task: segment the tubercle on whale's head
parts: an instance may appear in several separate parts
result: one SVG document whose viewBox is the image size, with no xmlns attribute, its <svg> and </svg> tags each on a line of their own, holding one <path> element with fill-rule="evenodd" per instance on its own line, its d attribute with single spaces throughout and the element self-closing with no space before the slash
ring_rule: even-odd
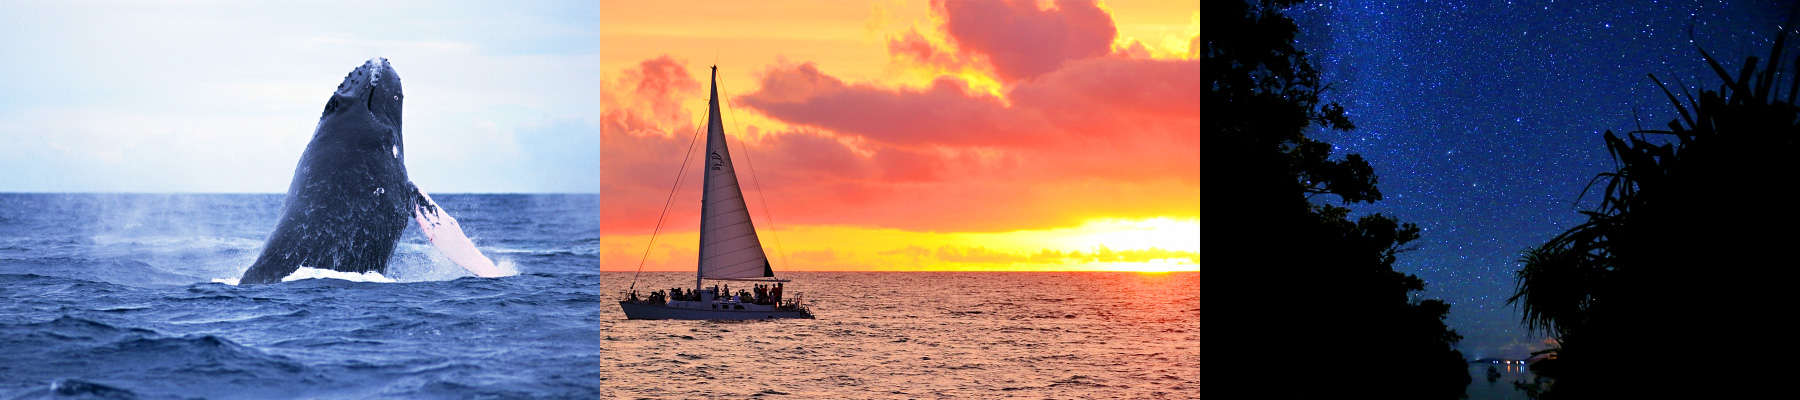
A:
<svg viewBox="0 0 1800 400">
<path fill-rule="evenodd" d="M 390 140 L 394 145 L 392 151 L 397 159 L 404 153 L 401 137 L 402 108 L 404 97 L 400 78 L 385 58 L 376 57 L 368 60 L 361 66 L 351 71 L 338 86 L 327 103 L 321 116 L 322 120 L 340 113 L 359 113 L 365 110 L 377 122 L 390 128 L 393 136 Z"/>
</svg>

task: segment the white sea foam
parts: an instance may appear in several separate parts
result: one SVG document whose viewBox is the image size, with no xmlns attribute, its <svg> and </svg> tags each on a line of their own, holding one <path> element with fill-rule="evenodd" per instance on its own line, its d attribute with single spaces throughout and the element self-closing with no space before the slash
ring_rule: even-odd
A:
<svg viewBox="0 0 1800 400">
<path fill-rule="evenodd" d="M 384 276 L 377 272 L 371 271 L 363 273 L 356 273 L 306 267 L 301 267 L 291 274 L 283 278 L 283 282 L 305 279 L 327 278 L 361 282 L 395 283 L 396 280 Z M 238 286 L 241 278 L 213 278 L 210 282 Z"/>
<path fill-rule="evenodd" d="M 515 276 L 519 274 L 519 271 L 514 263 L 510 260 L 503 259 L 495 261 L 495 266 L 504 273 L 500 276 L 502 277 Z"/>
<path fill-rule="evenodd" d="M 346 272 L 324 269 L 305 267 L 301 267 L 293 273 L 283 278 L 283 282 L 305 279 L 325 278 L 338 279 L 359 282 L 370 282 L 393 283 L 397 281 L 382 275 L 378 272 L 372 271 L 361 273 Z"/>
</svg>

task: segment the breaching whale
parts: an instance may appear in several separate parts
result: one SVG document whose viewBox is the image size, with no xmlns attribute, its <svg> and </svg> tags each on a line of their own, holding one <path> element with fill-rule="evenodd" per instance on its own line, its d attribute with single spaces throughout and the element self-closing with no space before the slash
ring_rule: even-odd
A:
<svg viewBox="0 0 1800 400">
<path fill-rule="evenodd" d="M 253 265 L 238 279 L 240 284 L 276 283 L 303 267 L 358 273 L 375 272 L 385 274 L 396 244 L 411 218 L 416 221 L 429 239 L 451 260 L 479 276 L 492 277 L 505 274 L 475 248 L 455 220 L 410 181 L 404 164 L 405 152 L 401 128 L 403 95 L 400 79 L 385 58 L 371 59 L 349 73 L 329 99 L 312 136 L 297 165 L 277 223 Z"/>
</svg>

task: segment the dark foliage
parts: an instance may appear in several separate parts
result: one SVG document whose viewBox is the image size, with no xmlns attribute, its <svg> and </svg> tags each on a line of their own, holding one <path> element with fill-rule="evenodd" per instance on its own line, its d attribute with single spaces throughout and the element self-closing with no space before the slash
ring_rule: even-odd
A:
<svg viewBox="0 0 1800 400">
<path fill-rule="evenodd" d="M 1537 371 L 1555 382 L 1533 385 L 1545 399 L 1630 398 L 1741 398 L 1781 389 L 1787 376 L 1766 363 L 1786 341 L 1782 315 L 1794 308 L 1792 244 L 1800 214 L 1780 204 L 1779 185 L 1794 179 L 1800 111 L 1794 104 L 1800 84 L 1780 63 L 1786 33 L 1777 36 L 1767 65 L 1759 70 L 1759 58 L 1748 57 L 1735 77 L 1702 48 L 1701 56 L 1723 82 L 1717 90 L 1702 90 L 1697 98 L 1684 88 L 1679 96 L 1652 75 L 1680 116 L 1663 130 L 1638 130 L 1622 138 L 1608 131 L 1604 137 L 1617 169 L 1598 175 L 1589 190 L 1604 181 L 1598 208 L 1583 212 L 1589 219 L 1523 255 L 1515 295 L 1508 301 L 1523 309 L 1525 326 L 1560 339 L 1555 368 Z M 1651 381 L 1649 367 L 1681 368 L 1684 379 Z"/>
<path fill-rule="evenodd" d="M 1327 88 L 1304 52 L 1293 48 L 1296 25 L 1280 12 L 1295 1 L 1208 1 L 1202 14 L 1203 158 L 1205 164 L 1203 222 L 1210 285 L 1202 291 L 1210 307 L 1203 317 L 1216 328 L 1203 345 L 1215 373 L 1203 379 L 1209 389 L 1262 393 L 1251 398 L 1332 398 L 1348 394 L 1391 399 L 1459 399 L 1471 380 L 1465 360 L 1452 346 L 1462 338 L 1442 322 L 1451 305 L 1439 300 L 1417 298 L 1425 282 L 1391 268 L 1398 254 L 1419 237 L 1419 227 L 1377 214 L 1350 220 L 1349 209 L 1324 203 L 1333 200 L 1345 205 L 1381 200 L 1374 171 L 1358 154 L 1332 160 L 1331 145 L 1305 136 L 1308 129 L 1354 130 L 1343 106 L 1320 101 Z"/>
</svg>

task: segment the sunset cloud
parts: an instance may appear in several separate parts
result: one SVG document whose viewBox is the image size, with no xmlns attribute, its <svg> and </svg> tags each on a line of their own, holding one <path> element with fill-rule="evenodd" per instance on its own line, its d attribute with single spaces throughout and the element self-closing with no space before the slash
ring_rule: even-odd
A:
<svg viewBox="0 0 1800 400">
<path fill-rule="evenodd" d="M 637 99 L 650 108 L 652 115 L 660 121 L 669 122 L 678 122 L 684 120 L 692 114 L 678 102 L 689 94 L 698 93 L 704 88 L 688 72 L 684 65 L 665 55 L 661 57 L 644 61 L 637 69 L 623 71 L 619 79 L 620 85 L 630 85 L 630 98 Z"/>
<path fill-rule="evenodd" d="M 955 1 L 933 0 L 933 7 L 945 17 L 944 31 L 964 50 L 986 55 L 1002 79 L 1011 82 L 1033 77 L 1059 69 L 1066 62 L 1105 55 L 1109 53 L 1117 32 L 1110 15 L 1091 2 L 1075 0 L 1058 0 L 1050 9 L 1039 8 L 1038 2 L 1033 0 L 979 1 Z"/>
<path fill-rule="evenodd" d="M 921 89 L 889 89 L 867 84 L 849 84 L 819 71 L 814 64 L 779 66 L 766 72 L 761 82 L 761 90 L 734 99 L 742 105 L 788 123 L 818 127 L 894 146 L 918 147 L 935 145 L 1024 147 L 1050 128 L 1047 119 L 1031 110 L 1010 110 L 1000 100 L 972 90 L 964 81 L 954 77 L 938 78 L 930 87 Z"/>
<path fill-rule="evenodd" d="M 810 64 L 779 66 L 766 73 L 761 90 L 741 96 L 737 102 L 781 121 L 818 128 L 888 146 L 912 149 L 939 147 L 1017 151 L 1011 154 L 1034 159 L 1052 167 L 1049 175 L 1068 177 L 1072 174 L 1110 178 L 1144 178 L 1170 174 L 1187 182 L 1198 182 L 1199 66 L 1194 60 L 1154 60 L 1101 57 L 1076 62 L 1032 80 L 1014 85 L 1007 94 L 1013 104 L 970 90 L 955 77 L 943 77 L 926 89 L 888 89 L 869 84 L 849 84 L 825 74 Z"/>
<path fill-rule="evenodd" d="M 948 45 L 933 40 L 915 29 L 909 29 L 907 32 L 889 40 L 887 44 L 888 51 L 894 62 L 904 65 L 931 67 L 932 71 L 955 72 L 968 70 L 991 69 L 991 64 L 986 61 L 985 57 L 977 58 L 960 54 Z"/>
</svg>

